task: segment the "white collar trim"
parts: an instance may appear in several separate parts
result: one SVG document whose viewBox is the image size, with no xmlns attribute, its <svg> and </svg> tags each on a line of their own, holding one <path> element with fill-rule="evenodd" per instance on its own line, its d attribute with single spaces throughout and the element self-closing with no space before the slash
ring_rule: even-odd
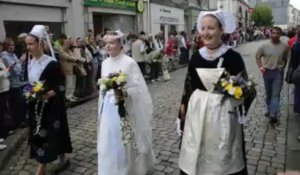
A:
<svg viewBox="0 0 300 175">
<path fill-rule="evenodd" d="M 215 52 L 213 55 L 209 55 L 207 49 L 207 47 L 203 47 L 200 49 L 199 50 L 199 54 L 205 59 L 209 61 L 213 61 L 220 57 L 228 51 L 231 48 L 225 45 L 223 43 Z"/>
</svg>

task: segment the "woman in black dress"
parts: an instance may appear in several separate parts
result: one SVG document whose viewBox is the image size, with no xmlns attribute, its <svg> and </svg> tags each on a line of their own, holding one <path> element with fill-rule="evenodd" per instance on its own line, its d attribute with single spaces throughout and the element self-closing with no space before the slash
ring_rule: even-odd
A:
<svg viewBox="0 0 300 175">
<path fill-rule="evenodd" d="M 59 157 L 65 164 L 69 164 L 69 160 L 65 155 L 65 153 L 72 153 L 72 148 L 70 138 L 65 104 L 64 99 L 64 77 L 58 64 L 54 58 L 44 54 L 43 49 L 45 38 L 49 47 L 51 47 L 48 36 L 43 25 L 36 25 L 28 35 L 26 39 L 27 49 L 31 53 L 32 57 L 28 64 L 28 79 L 30 83 L 41 81 L 45 83 L 44 84 L 47 102 L 32 101 L 29 105 L 29 119 L 30 133 L 29 137 L 30 153 L 30 157 L 35 159 L 39 163 L 36 175 L 45 175 L 46 168 L 46 164 L 55 160 Z M 39 123 L 39 119 L 41 119 Z"/>
<path fill-rule="evenodd" d="M 237 108 L 229 101 L 221 103 L 222 95 L 214 93 L 213 88 L 207 85 L 209 81 L 206 79 L 215 79 L 211 75 L 223 68 L 232 75 L 236 75 L 243 72 L 246 77 L 246 69 L 241 55 L 223 44 L 221 38 L 223 33 L 232 33 L 235 29 L 235 17 L 228 12 L 220 11 L 213 12 L 201 12 L 198 19 L 198 29 L 205 46 L 193 55 L 189 64 L 179 115 L 180 131 L 184 130 L 183 135 L 179 162 L 179 166 L 181 170 L 181 175 L 247 175 L 247 168 L 246 164 L 242 125 L 238 121 L 238 115 L 236 109 L 231 113 L 227 112 Z M 198 73 L 200 69 L 204 70 L 202 74 Z M 236 106 L 246 103 L 238 102 Z"/>
</svg>

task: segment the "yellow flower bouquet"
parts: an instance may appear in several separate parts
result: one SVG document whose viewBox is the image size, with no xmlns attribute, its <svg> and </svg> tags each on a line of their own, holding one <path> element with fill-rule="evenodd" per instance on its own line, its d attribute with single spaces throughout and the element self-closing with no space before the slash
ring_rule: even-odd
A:
<svg viewBox="0 0 300 175">
<path fill-rule="evenodd" d="M 35 102 L 34 111 L 36 126 L 34 129 L 34 131 L 33 135 L 37 135 L 41 134 L 40 132 L 41 126 L 41 122 L 43 117 L 44 109 L 45 106 L 48 101 L 45 97 L 46 97 L 46 91 L 45 87 L 44 82 L 40 81 L 39 82 L 35 82 L 31 83 L 25 85 L 23 89 L 23 93 L 28 103 L 33 102 Z"/>
<path fill-rule="evenodd" d="M 239 100 L 244 97 L 251 97 L 256 95 L 255 84 L 255 83 L 252 77 L 242 76 L 242 73 L 241 73 L 236 76 L 229 76 L 231 75 L 227 72 L 225 72 L 224 76 L 216 83 L 215 88 L 216 91 L 226 95 L 224 96 L 227 96 L 232 97 L 238 100 Z"/>
<path fill-rule="evenodd" d="M 45 91 L 44 82 L 39 81 L 39 82 L 30 83 L 25 85 L 23 89 L 23 93 L 28 103 L 29 102 L 34 100 L 43 101 L 44 101 Z"/>
</svg>

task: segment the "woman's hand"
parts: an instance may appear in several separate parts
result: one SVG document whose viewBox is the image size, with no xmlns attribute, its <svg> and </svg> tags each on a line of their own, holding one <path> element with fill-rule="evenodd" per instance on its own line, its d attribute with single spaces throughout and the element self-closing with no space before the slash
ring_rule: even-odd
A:
<svg viewBox="0 0 300 175">
<path fill-rule="evenodd" d="M 181 120 L 185 120 L 186 111 L 185 108 L 184 104 L 181 104 L 180 109 L 180 118 Z"/>
<path fill-rule="evenodd" d="M 48 99 L 55 96 L 56 95 L 55 91 L 51 90 L 47 92 L 46 95 L 46 99 Z"/>
<path fill-rule="evenodd" d="M 15 65 L 11 65 L 9 66 L 5 69 L 9 72 L 11 72 L 13 70 L 14 66 Z"/>
<path fill-rule="evenodd" d="M 23 63 L 26 61 L 27 57 L 26 58 L 27 54 L 25 53 L 24 52 L 20 58 L 20 62 Z"/>
</svg>

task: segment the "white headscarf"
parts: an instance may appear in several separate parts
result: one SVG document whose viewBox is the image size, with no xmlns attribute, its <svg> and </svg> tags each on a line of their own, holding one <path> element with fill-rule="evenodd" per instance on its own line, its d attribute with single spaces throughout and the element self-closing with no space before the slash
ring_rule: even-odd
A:
<svg viewBox="0 0 300 175">
<path fill-rule="evenodd" d="M 218 10 L 216 11 L 204 11 L 200 12 L 200 13 L 197 20 L 197 27 L 198 31 L 201 31 L 201 22 L 204 16 L 205 17 L 207 15 L 212 15 L 216 17 L 220 22 L 224 31 L 224 33 L 230 34 L 234 32 L 235 31 L 237 26 L 236 21 L 236 17 L 233 15 L 234 14 L 228 11 Z"/>
<path fill-rule="evenodd" d="M 110 32 L 103 37 L 103 40 L 106 40 L 108 38 L 117 39 L 121 39 L 125 36 L 124 35 L 120 30 L 116 30 L 118 31 Z M 116 35 L 112 35 L 109 33 L 116 33 Z"/>
<path fill-rule="evenodd" d="M 50 40 L 49 36 L 46 30 L 44 25 L 35 25 L 32 29 L 30 33 L 29 34 L 34 36 L 38 38 L 39 42 L 40 45 L 41 43 L 41 41 L 46 40 L 47 43 L 51 53 L 51 55 L 54 59 L 55 58 L 54 51 L 51 43 Z"/>
</svg>

